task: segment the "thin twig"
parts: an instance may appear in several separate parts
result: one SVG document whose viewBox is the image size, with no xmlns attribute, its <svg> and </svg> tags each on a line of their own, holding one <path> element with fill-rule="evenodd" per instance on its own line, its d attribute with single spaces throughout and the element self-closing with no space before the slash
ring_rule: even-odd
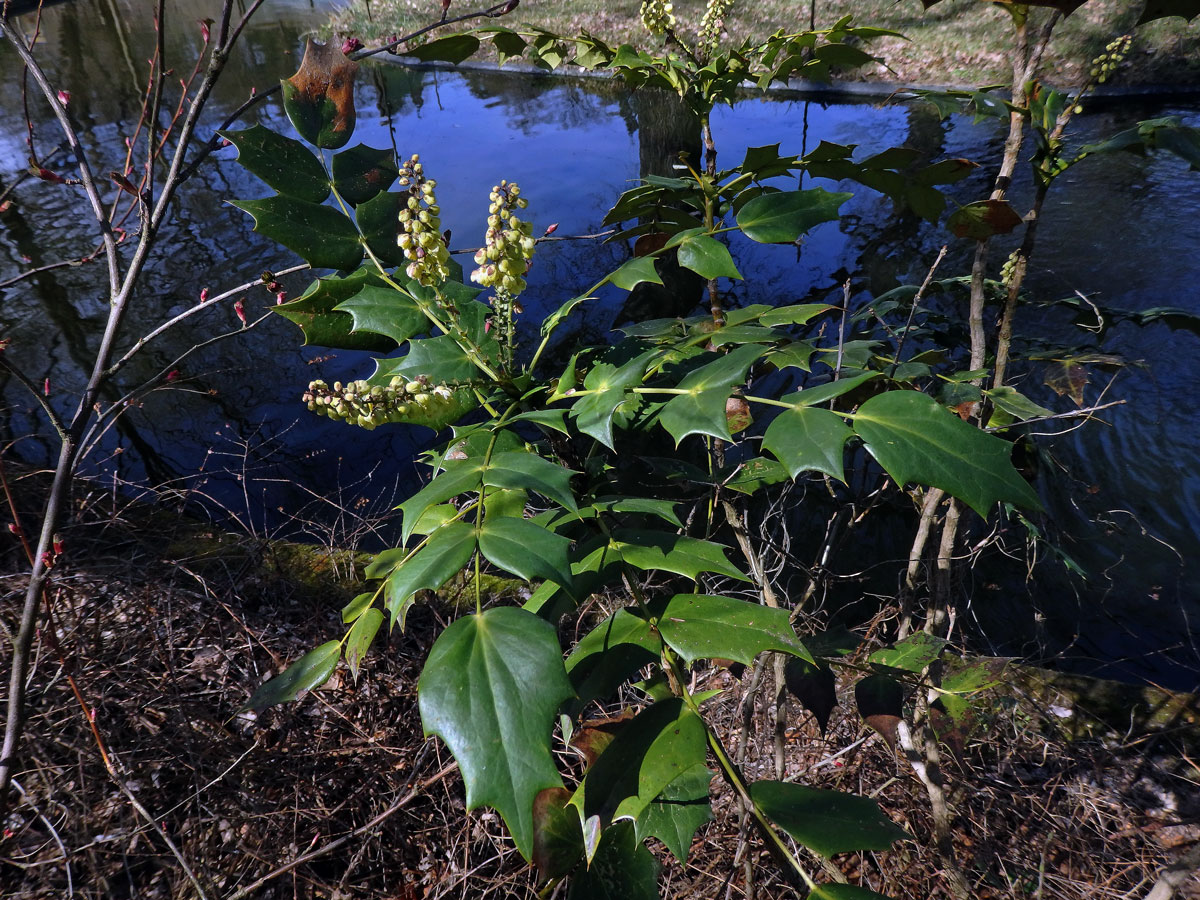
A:
<svg viewBox="0 0 1200 900">
<path fill-rule="evenodd" d="M 230 896 L 227 900 L 242 900 L 255 894 L 259 889 L 272 880 L 312 860 L 328 854 L 350 841 L 370 831 L 418 797 L 431 786 L 458 769 L 457 763 L 451 763 L 397 800 L 385 810 L 360 827 L 320 847 L 303 854 L 280 866 Z"/>
</svg>

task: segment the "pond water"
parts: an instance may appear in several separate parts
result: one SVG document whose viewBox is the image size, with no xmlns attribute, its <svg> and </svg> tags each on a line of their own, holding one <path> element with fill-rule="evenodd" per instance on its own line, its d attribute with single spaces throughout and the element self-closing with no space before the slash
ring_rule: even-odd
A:
<svg viewBox="0 0 1200 900">
<path fill-rule="evenodd" d="M 1102 396 L 1129 402 L 1104 413 L 1105 420 L 1040 443 L 1048 454 L 1042 486 L 1052 514 L 1063 528 L 1063 546 L 1092 576 L 1082 590 L 1044 565 L 1032 584 L 977 574 L 971 615 L 1002 651 L 1050 648 L 1118 675 L 1152 677 L 1184 689 L 1195 686 L 1200 662 L 1188 616 L 1200 616 L 1200 576 L 1194 564 L 1200 520 L 1200 424 L 1179 408 L 1197 381 L 1200 338 L 1186 331 L 1124 324 L 1109 330 L 1101 349 L 1131 361 Z M 365 433 L 310 416 L 296 400 L 307 381 L 364 376 L 371 368 L 365 356 L 301 347 L 295 326 L 274 317 L 183 361 L 178 380 L 149 395 L 99 441 L 87 470 L 117 484 L 173 485 L 258 532 L 297 533 L 336 541 L 365 536 L 373 519 L 418 483 L 414 457 L 432 437 L 391 428 Z M 661 99 L 596 80 L 409 69 L 387 63 L 365 66 L 360 75 L 358 141 L 418 153 L 438 182 L 444 223 L 461 247 L 476 244 L 487 190 L 503 177 L 520 183 L 538 229 L 556 220 L 561 235 L 594 233 L 617 195 L 649 171 L 661 171 L 680 123 Z M 1093 157 L 1068 175 L 1048 204 L 1032 287 L 1042 297 L 1086 295 L 1121 309 L 1175 306 L 1199 313 L 1200 177 L 1172 158 Z M 0 218 L 0 325 L 9 356 L 63 409 L 77 393 L 105 314 L 95 266 L 58 268 L 9 284 L 21 272 L 91 251 L 95 236 L 70 190 L 49 191 L 31 180 L 17 186 Z M 846 219 L 816 228 L 797 259 L 792 251 L 735 242 L 731 251 L 754 287 L 734 289 L 738 302 L 783 302 L 826 296 L 849 272 L 859 304 L 902 281 L 920 281 L 942 243 L 951 242 L 942 275 L 966 272 L 971 248 L 934 227 L 894 213 L 890 202 L 859 187 Z M 196 303 L 201 288 L 219 291 L 295 261 L 250 231 L 250 219 L 223 201 L 268 193 L 237 165 L 229 148 L 184 188 L 142 290 L 129 336 Z M 940 121 L 922 106 L 828 103 L 782 95 L 717 111 L 714 128 L 722 161 L 737 161 L 747 147 L 781 142 L 784 153 L 800 153 L 823 140 L 860 145 L 862 153 L 906 143 L 934 157 L 997 160 L 1002 139 L 992 122 Z M 119 161 L 123 136 L 139 115 L 141 86 L 153 44 L 151 4 L 130 0 L 49 7 L 41 23 L 50 69 L 66 88 L 85 142 Z M 303 32 L 326 17 L 326 4 L 269 0 L 243 40 L 210 109 L 212 122 L 296 67 Z M 525 305 L 530 323 L 627 257 L 628 247 L 591 241 L 564 241 L 540 248 Z M 27 151 L 19 63 L 7 45 L 0 48 L 0 191 L 25 170 Z M 191 345 L 240 327 L 231 306 L 201 315 L 151 345 L 123 376 L 127 385 L 162 371 Z M 55 448 L 20 386 L 5 380 L 0 421 L 3 439 L 23 459 L 44 464 Z M 1076 132 L 1085 140 L 1150 116 L 1180 114 L 1196 125 L 1198 111 L 1164 102 L 1128 102 L 1079 116 Z M 216 13 L 216 2 L 174 0 L 167 52 L 181 73 L 202 46 L 197 20 Z M 599 338 L 609 329 L 619 298 L 614 295 L 585 309 L 578 335 Z M 1031 311 L 1022 325 L 1040 336 L 1070 336 L 1063 317 Z M 1067 409 L 1031 367 L 1022 385 L 1040 402 Z M 49 159 L 59 138 L 34 105 L 37 147 Z M 986 193 L 987 170 L 954 188 L 963 201 Z M 288 126 L 275 100 L 260 105 L 257 119 L 277 129 Z M 252 319 L 274 301 L 260 288 L 245 293 Z M 1100 398 L 1110 376 L 1093 370 L 1085 402 Z M 286 282 L 294 296 L 308 283 L 302 276 Z M 1027 178 L 1016 185 L 1018 199 L 1032 193 Z"/>
</svg>

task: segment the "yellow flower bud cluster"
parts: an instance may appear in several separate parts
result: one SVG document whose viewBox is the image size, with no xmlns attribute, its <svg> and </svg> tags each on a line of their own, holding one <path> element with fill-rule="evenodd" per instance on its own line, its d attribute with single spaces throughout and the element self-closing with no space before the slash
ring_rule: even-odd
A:
<svg viewBox="0 0 1200 900">
<path fill-rule="evenodd" d="M 396 422 L 424 424 L 439 420 L 463 406 L 454 389 L 444 385 L 430 386 L 428 378 L 422 375 L 411 382 L 400 376 L 393 376 L 387 386 L 373 385 L 361 380 L 348 383 L 335 382 L 331 387 L 321 380 L 312 381 L 302 398 L 309 409 L 337 421 L 342 421 L 371 430 L 382 424 Z"/>
<path fill-rule="evenodd" d="M 397 242 L 405 257 L 411 261 L 405 269 L 409 277 L 426 286 L 441 284 L 449 277 L 449 253 L 441 233 L 439 209 L 435 195 L 436 181 L 425 177 L 418 153 L 400 167 L 399 185 L 407 189 L 404 207 L 399 212 L 400 231 Z"/>
<path fill-rule="evenodd" d="M 1016 273 L 1016 267 L 1019 254 L 1019 249 L 1013 251 L 1002 266 L 1000 276 L 1001 283 L 1007 288 L 1011 286 L 1014 277 Z"/>
<path fill-rule="evenodd" d="M 521 196 L 518 184 L 502 180 L 491 192 L 485 246 L 476 253 L 474 259 L 479 267 L 471 272 L 471 280 L 485 287 L 493 287 L 514 297 L 526 288 L 525 276 L 535 248 L 531 222 L 523 222 L 514 212 L 528 206 L 527 200 Z"/>
<path fill-rule="evenodd" d="M 640 14 L 644 27 L 652 34 L 658 35 L 669 29 L 673 29 L 676 23 L 671 3 L 663 0 L 644 0 L 641 5 Z"/>
<path fill-rule="evenodd" d="M 1090 74 L 1099 83 L 1105 83 L 1129 53 L 1132 45 L 1132 35 L 1122 35 L 1111 42 L 1105 47 L 1106 52 L 1093 59 Z"/>
<path fill-rule="evenodd" d="M 697 54 L 703 59 L 709 58 L 717 49 L 724 26 L 725 17 L 733 5 L 734 0 L 709 0 L 701 23 L 697 45 Z"/>
</svg>

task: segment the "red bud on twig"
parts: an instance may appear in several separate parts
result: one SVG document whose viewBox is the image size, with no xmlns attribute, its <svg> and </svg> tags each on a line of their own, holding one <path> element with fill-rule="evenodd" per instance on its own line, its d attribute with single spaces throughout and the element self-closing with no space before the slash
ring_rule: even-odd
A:
<svg viewBox="0 0 1200 900">
<path fill-rule="evenodd" d="M 214 20 L 210 18 L 198 20 L 200 27 L 203 40 L 207 43 L 210 39 L 210 28 Z"/>
<path fill-rule="evenodd" d="M 70 102 L 71 96 L 70 92 L 63 90 L 59 90 L 56 95 L 58 100 L 63 106 L 67 106 Z"/>
<path fill-rule="evenodd" d="M 449 9 L 451 5 L 451 0 L 442 0 L 441 5 L 443 13 L 446 13 Z"/>
<path fill-rule="evenodd" d="M 559 227 L 558 223 L 553 223 L 547 227 L 544 233 L 544 236 L 548 236 L 554 233 Z"/>
<path fill-rule="evenodd" d="M 245 313 L 243 299 L 238 299 L 234 305 L 234 310 L 244 327 L 247 323 L 247 318 Z"/>
<path fill-rule="evenodd" d="M 31 172 L 37 177 L 42 180 L 57 184 L 61 184 L 66 183 L 66 179 L 56 173 L 49 170 L 43 167 L 37 167 Z"/>
<path fill-rule="evenodd" d="M 356 37 L 349 37 L 344 40 L 341 49 L 343 54 L 347 56 L 352 53 L 362 49 L 363 45 L 361 41 Z"/>
<path fill-rule="evenodd" d="M 508 14 L 512 12 L 518 8 L 520 0 L 511 0 L 502 11 L 502 14 Z"/>
<path fill-rule="evenodd" d="M 12 204 L 10 200 L 4 200 L 0 205 L 0 213 L 6 212 L 10 209 Z"/>
<path fill-rule="evenodd" d="M 123 175 L 114 171 L 110 173 L 110 178 L 121 190 L 134 196 L 138 196 L 138 191 L 130 181 Z"/>
<path fill-rule="evenodd" d="M 180 378 L 180 372 L 178 369 L 174 369 L 167 373 L 165 378 L 168 383 L 176 381 Z"/>
<path fill-rule="evenodd" d="M 209 294 L 209 288 L 206 287 L 201 289 L 199 296 L 200 303 L 208 302 Z"/>
<path fill-rule="evenodd" d="M 8 525 L 8 529 L 12 534 L 16 535 L 20 535 L 20 529 L 18 525 L 14 522 L 10 522 Z"/>
<path fill-rule="evenodd" d="M 62 555 L 64 545 L 62 537 L 58 534 L 54 534 L 52 540 L 53 552 L 55 556 Z"/>
<path fill-rule="evenodd" d="M 49 396 L 51 392 L 51 382 L 49 378 L 45 378 L 44 382 L 43 389 L 44 396 Z"/>
<path fill-rule="evenodd" d="M 287 298 L 287 291 L 280 291 L 276 293 L 276 305 L 280 305 L 286 302 Z"/>
</svg>

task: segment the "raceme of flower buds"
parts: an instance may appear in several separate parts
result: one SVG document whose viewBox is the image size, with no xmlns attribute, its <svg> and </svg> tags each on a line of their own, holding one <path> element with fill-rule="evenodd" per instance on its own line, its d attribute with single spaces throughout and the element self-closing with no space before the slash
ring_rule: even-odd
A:
<svg viewBox="0 0 1200 900">
<path fill-rule="evenodd" d="M 485 235 L 485 246 L 475 253 L 475 261 L 478 266 L 471 274 L 471 280 L 485 287 L 493 287 L 515 297 L 527 286 L 524 277 L 535 249 L 531 223 L 522 221 L 516 214 L 516 210 L 527 207 L 528 201 L 521 196 L 518 184 L 502 180 L 499 185 L 494 186 L 489 196 L 488 230 Z"/>
<path fill-rule="evenodd" d="M 471 405 L 458 390 L 445 385 L 431 385 L 427 376 L 419 376 L 411 382 L 400 376 L 393 376 L 387 385 L 374 385 L 362 380 L 346 383 L 336 382 L 331 386 L 320 380 L 312 381 L 302 398 L 310 410 L 326 416 L 336 421 L 343 421 L 369 430 L 386 423 L 430 424 L 452 418 L 467 411 Z"/>
<path fill-rule="evenodd" d="M 712 55 L 717 48 L 724 25 L 724 19 L 733 4 L 733 0 L 709 0 L 700 28 L 697 45 L 697 52 L 701 57 L 706 59 Z"/>
<path fill-rule="evenodd" d="M 405 257 L 410 260 L 406 270 L 407 275 L 423 285 L 430 286 L 442 283 L 449 277 L 449 252 L 441 233 L 439 209 L 435 196 L 436 180 L 426 178 L 417 153 L 400 167 L 399 185 L 407 190 L 407 203 L 399 213 L 400 232 L 396 240 Z"/>
<path fill-rule="evenodd" d="M 669 29 L 674 29 L 676 22 L 671 3 L 664 0 L 643 0 L 640 9 L 640 14 L 643 25 L 651 34 L 660 35 Z"/>
<path fill-rule="evenodd" d="M 663 0 L 643 0 L 640 10 L 640 14 L 644 27 L 652 34 L 658 35 L 669 29 L 673 29 L 676 23 L 671 3 Z"/>
<path fill-rule="evenodd" d="M 1105 83 L 1124 60 L 1132 47 L 1132 36 L 1127 34 L 1119 37 L 1106 45 L 1106 52 L 1093 59 L 1090 74 L 1099 83 Z"/>
</svg>

